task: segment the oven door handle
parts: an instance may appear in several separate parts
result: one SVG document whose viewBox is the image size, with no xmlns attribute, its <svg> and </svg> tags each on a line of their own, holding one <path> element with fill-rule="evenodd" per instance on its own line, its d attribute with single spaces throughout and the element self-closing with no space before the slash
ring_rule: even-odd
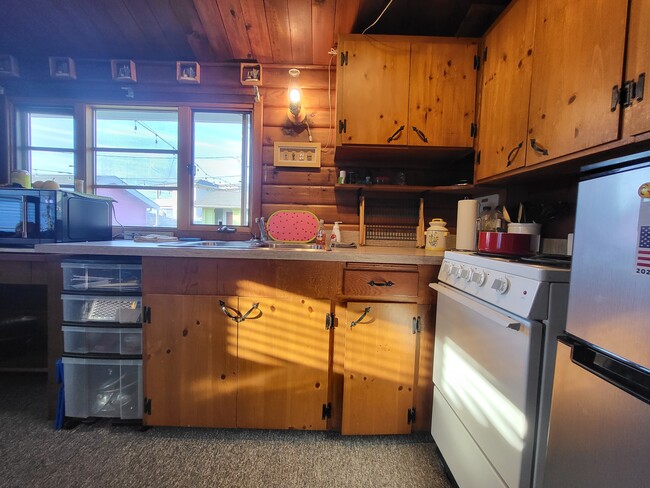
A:
<svg viewBox="0 0 650 488">
<path fill-rule="evenodd" d="M 474 299 L 466 296 L 463 293 L 438 283 L 432 283 L 429 286 L 441 294 L 457 302 L 463 306 L 487 318 L 501 326 L 519 332 L 522 328 L 522 323 L 506 315 L 493 310 Z"/>
</svg>

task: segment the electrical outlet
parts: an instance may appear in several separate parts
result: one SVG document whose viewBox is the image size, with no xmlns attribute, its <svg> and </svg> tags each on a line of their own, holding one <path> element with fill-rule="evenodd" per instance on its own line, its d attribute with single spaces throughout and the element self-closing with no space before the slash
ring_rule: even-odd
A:
<svg viewBox="0 0 650 488">
<path fill-rule="evenodd" d="M 496 208 L 499 204 L 499 194 L 493 194 L 477 198 L 479 203 L 479 214 L 488 208 L 492 209 Z"/>
</svg>

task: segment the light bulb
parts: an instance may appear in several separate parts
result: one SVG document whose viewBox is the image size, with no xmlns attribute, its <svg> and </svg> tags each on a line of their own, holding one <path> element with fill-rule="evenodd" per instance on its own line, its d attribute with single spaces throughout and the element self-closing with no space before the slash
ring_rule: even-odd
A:
<svg viewBox="0 0 650 488">
<path fill-rule="evenodd" d="M 292 103 L 296 103 L 300 102 L 301 97 L 300 94 L 300 90 L 296 88 L 294 88 L 290 90 L 289 96 L 290 100 Z"/>
</svg>

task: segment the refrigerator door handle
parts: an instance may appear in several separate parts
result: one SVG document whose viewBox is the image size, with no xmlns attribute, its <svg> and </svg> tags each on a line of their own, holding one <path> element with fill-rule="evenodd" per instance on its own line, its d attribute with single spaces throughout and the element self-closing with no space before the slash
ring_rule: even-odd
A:
<svg viewBox="0 0 650 488">
<path fill-rule="evenodd" d="M 560 337 L 559 341 L 571 347 L 571 358 L 572 362 L 604 380 L 650 405 L 650 371 L 635 364 L 613 355 L 607 353 L 594 346 L 567 335 Z"/>
</svg>

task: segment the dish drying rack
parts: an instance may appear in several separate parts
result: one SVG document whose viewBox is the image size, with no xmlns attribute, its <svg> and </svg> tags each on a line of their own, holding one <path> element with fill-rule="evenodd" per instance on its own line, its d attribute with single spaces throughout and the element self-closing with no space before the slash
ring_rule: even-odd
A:
<svg viewBox="0 0 650 488">
<path fill-rule="evenodd" d="M 392 199 L 372 197 L 360 195 L 360 231 L 359 244 L 371 246 L 410 247 L 424 247 L 425 243 L 424 210 L 424 198 L 412 199 Z"/>
</svg>

